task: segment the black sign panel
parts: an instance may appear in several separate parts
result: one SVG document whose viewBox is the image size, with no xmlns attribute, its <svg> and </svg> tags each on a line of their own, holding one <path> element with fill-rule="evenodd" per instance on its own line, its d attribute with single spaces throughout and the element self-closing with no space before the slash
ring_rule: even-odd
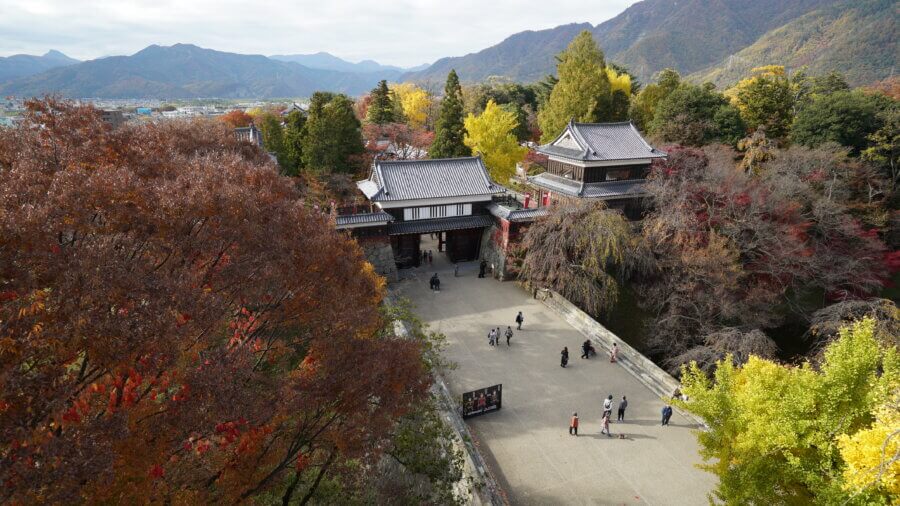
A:
<svg viewBox="0 0 900 506">
<path fill-rule="evenodd" d="M 502 394 L 502 384 L 499 384 L 485 388 L 464 393 L 462 397 L 463 401 L 463 418 L 467 418 L 498 410 L 501 408 Z"/>
</svg>

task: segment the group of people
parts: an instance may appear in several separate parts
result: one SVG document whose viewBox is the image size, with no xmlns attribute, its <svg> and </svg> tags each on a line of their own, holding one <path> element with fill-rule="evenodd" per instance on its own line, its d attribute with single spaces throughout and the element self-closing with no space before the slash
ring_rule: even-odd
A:
<svg viewBox="0 0 900 506">
<path fill-rule="evenodd" d="M 431 290 L 436 291 L 440 291 L 440 283 L 441 283 L 437 273 L 433 273 L 435 274 L 430 278 L 429 285 Z"/>
<path fill-rule="evenodd" d="M 500 339 L 501 333 L 501 329 L 502 328 L 498 327 L 490 331 L 488 335 L 489 345 L 494 346 L 499 346 Z M 511 327 L 512 326 L 508 326 L 504 334 L 506 338 L 506 343 L 509 348 L 510 342 L 513 335 L 513 331 Z"/>
<path fill-rule="evenodd" d="M 605 434 L 609 437 L 612 437 L 610 426 L 610 420 L 612 412 L 613 402 L 613 395 L 610 394 L 603 402 L 603 413 L 601 419 L 601 434 Z M 617 415 L 617 422 L 624 422 L 625 412 L 628 405 L 627 397 L 623 395 L 618 404 Z M 570 421 L 569 434 L 577 436 L 579 423 L 577 412 L 574 412 Z"/>
<path fill-rule="evenodd" d="M 596 350 L 590 339 L 583 341 L 581 348 L 582 350 L 581 359 L 588 359 L 596 355 Z M 609 355 L 611 363 L 616 363 L 618 356 L 618 348 L 617 343 L 614 342 Z M 565 368 L 568 363 L 569 355 L 567 347 L 565 346 L 561 352 L 561 367 Z"/>
<path fill-rule="evenodd" d="M 489 331 L 488 337 L 489 345 L 494 346 L 499 346 L 501 335 L 506 336 L 505 337 L 507 346 L 510 346 L 511 339 L 514 334 L 512 327 L 507 325 L 507 329 L 501 334 L 501 327 L 493 328 Z M 523 313 L 520 310 L 514 319 L 517 325 L 517 330 L 521 330 L 524 319 Z"/>
<path fill-rule="evenodd" d="M 422 263 L 423 265 L 428 264 L 432 264 L 433 262 L 433 255 L 431 250 L 426 250 L 428 251 L 423 250 L 422 253 Z"/>
</svg>

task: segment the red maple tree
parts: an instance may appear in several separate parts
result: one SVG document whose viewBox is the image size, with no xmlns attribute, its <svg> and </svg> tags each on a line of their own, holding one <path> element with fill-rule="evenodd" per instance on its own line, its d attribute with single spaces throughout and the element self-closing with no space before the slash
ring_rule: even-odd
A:
<svg viewBox="0 0 900 506">
<path fill-rule="evenodd" d="M 0 130 L 0 454 L 0 500 L 10 502 L 239 502 L 267 492 L 309 500 L 323 476 L 348 471 L 340 464 L 354 458 L 366 465 L 375 462 L 394 422 L 425 394 L 428 383 L 416 342 L 394 338 L 379 308 L 384 288 L 355 243 L 332 229 L 324 215 L 301 202 L 291 181 L 279 176 L 264 152 L 236 140 L 222 121 L 171 122 L 107 129 L 93 107 L 52 99 L 28 102 L 25 120 L 17 128 Z"/>
</svg>

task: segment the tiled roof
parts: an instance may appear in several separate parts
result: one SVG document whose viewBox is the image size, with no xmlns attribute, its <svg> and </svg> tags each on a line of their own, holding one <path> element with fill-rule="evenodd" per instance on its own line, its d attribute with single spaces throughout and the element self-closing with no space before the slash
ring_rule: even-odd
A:
<svg viewBox="0 0 900 506">
<path fill-rule="evenodd" d="M 494 223 L 493 217 L 489 215 L 470 215 L 472 216 L 455 217 L 435 219 L 428 219 L 398 222 L 388 224 L 388 235 L 417 234 L 452 230 L 481 228 L 489 226 Z"/>
<path fill-rule="evenodd" d="M 491 181 L 481 158 L 476 157 L 386 161 L 376 160 L 370 179 L 356 183 L 360 190 L 372 201 L 395 201 L 449 197 L 472 196 L 487 196 L 504 191 L 502 187 Z"/>
<path fill-rule="evenodd" d="M 541 187 L 549 189 L 561 193 L 572 196 L 580 196 L 582 186 L 580 182 L 568 179 L 546 172 L 530 177 L 529 181 Z"/>
<path fill-rule="evenodd" d="M 549 173 L 541 173 L 536 176 L 530 177 L 529 181 L 538 186 L 570 196 L 589 198 L 609 199 L 637 197 L 645 194 L 644 188 L 645 180 L 639 179 L 580 184 L 576 181 L 569 180 Z"/>
<path fill-rule="evenodd" d="M 645 180 L 641 179 L 633 180 L 613 181 L 598 183 L 591 183 L 585 184 L 581 195 L 586 198 L 599 198 L 604 199 L 627 198 L 640 196 L 646 193 L 644 189 Z"/>
<path fill-rule="evenodd" d="M 631 122 L 605 123 L 578 123 L 570 122 L 563 133 L 555 140 L 549 144 L 540 146 L 538 151 L 548 155 L 553 155 L 585 161 L 609 161 L 628 160 L 666 157 L 665 153 L 654 148 L 647 143 Z M 569 147 L 557 146 L 553 144 L 570 132 L 574 140 L 580 146 L 581 150 Z"/>
<path fill-rule="evenodd" d="M 548 214 L 547 208 L 513 209 L 504 206 L 493 202 L 488 208 L 492 215 L 505 219 L 511 222 L 515 222 L 532 221 L 537 218 Z"/>
<path fill-rule="evenodd" d="M 339 228 L 343 226 L 353 225 L 382 223 L 389 222 L 394 220 L 393 216 L 383 211 L 370 213 L 363 213 L 348 215 L 338 216 L 335 218 L 337 227 Z"/>
</svg>

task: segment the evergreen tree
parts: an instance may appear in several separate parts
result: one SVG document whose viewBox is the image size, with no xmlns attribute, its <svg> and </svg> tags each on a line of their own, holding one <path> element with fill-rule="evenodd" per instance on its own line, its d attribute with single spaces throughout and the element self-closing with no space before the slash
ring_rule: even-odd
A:
<svg viewBox="0 0 900 506">
<path fill-rule="evenodd" d="M 338 95 L 316 92 L 313 96 L 302 142 L 302 160 L 305 167 L 309 170 L 321 173 L 344 172 L 352 172 L 357 168 L 356 157 L 364 152 L 364 147 L 361 132 L 361 125 L 354 112 L 352 100 L 342 94 Z"/>
<path fill-rule="evenodd" d="M 553 88 L 546 106 L 539 112 L 539 122 L 542 132 L 542 141 L 547 142 L 552 141 L 563 130 L 570 119 L 582 122 L 594 122 L 599 121 L 609 114 L 612 103 L 611 90 L 604 55 L 595 42 L 589 31 L 582 31 L 559 56 L 558 73 L 558 81 Z"/>
<path fill-rule="evenodd" d="M 708 87 L 681 84 L 659 101 L 653 113 L 653 118 L 649 125 L 651 132 L 666 141 L 695 146 L 701 146 L 714 141 L 719 141 L 733 144 L 744 136 L 746 130 L 739 111 L 721 94 Z M 648 87 L 646 91 L 650 91 L 652 87 Z"/>
<path fill-rule="evenodd" d="M 306 129 L 306 116 L 300 111 L 292 111 L 285 119 L 285 124 L 283 137 L 284 147 L 285 166 L 283 166 L 283 172 L 287 175 L 294 176 L 298 175 L 302 167 L 302 145 L 303 139 Z"/>
<path fill-rule="evenodd" d="M 868 137 L 883 126 L 878 113 L 891 99 L 878 95 L 869 95 L 861 91 L 836 91 L 826 94 L 815 94 L 809 104 L 800 109 L 794 120 L 791 137 L 794 142 L 811 147 L 817 146 L 825 142 L 835 142 L 853 149 L 856 154 L 868 146 Z"/>
<path fill-rule="evenodd" d="M 262 135 L 264 149 L 268 152 L 274 154 L 278 163 L 284 172 L 287 162 L 285 154 L 284 133 L 280 119 L 277 115 L 272 112 L 268 111 L 258 116 L 259 128 Z"/>
<path fill-rule="evenodd" d="M 428 154 L 432 158 L 451 158 L 471 155 L 471 150 L 464 144 L 465 130 L 463 114 L 463 100 L 462 91 L 456 71 L 451 69 L 447 79 L 439 116 L 435 130 L 435 137 Z"/>
<path fill-rule="evenodd" d="M 392 123 L 397 121 L 395 113 L 396 108 L 390 91 L 385 80 L 381 80 L 376 87 L 371 93 L 371 102 L 367 111 L 366 120 L 371 123 L 380 124 Z"/>
</svg>

